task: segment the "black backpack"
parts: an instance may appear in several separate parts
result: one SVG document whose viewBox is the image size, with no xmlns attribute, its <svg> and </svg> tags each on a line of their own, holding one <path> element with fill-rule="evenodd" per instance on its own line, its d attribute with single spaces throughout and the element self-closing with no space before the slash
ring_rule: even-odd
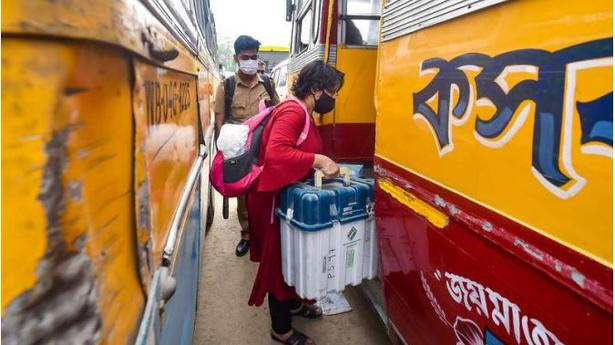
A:
<svg viewBox="0 0 615 345">
<path fill-rule="evenodd" d="M 235 77 L 234 75 L 225 79 L 224 84 L 225 97 L 224 110 L 225 115 L 224 120 L 225 124 L 230 119 L 231 115 L 231 107 L 234 95 L 236 82 L 235 81 Z M 272 87 L 271 80 L 267 75 L 261 76 L 266 90 L 269 96 L 270 101 L 265 101 L 267 107 L 273 106 L 273 100 L 274 100 Z"/>
</svg>

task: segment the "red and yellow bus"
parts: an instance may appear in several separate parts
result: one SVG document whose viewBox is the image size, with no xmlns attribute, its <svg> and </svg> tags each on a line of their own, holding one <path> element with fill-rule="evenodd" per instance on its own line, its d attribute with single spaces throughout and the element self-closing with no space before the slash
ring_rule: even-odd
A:
<svg viewBox="0 0 615 345">
<path fill-rule="evenodd" d="M 376 214 L 387 315 L 394 339 L 407 344 L 611 344 L 613 315 L 613 233 L 613 40 L 612 1 L 602 0 L 586 2 L 538 0 L 414 1 L 389 0 L 384 3 L 377 65 L 375 97 L 376 108 L 375 173 L 377 182 Z"/>
<path fill-rule="evenodd" d="M 375 124 L 375 111 L 373 98 L 380 13 L 380 0 L 297 0 L 293 2 L 287 1 L 287 20 L 292 21 L 291 48 L 288 69 L 289 81 L 286 85 L 290 86 L 302 67 L 313 60 L 323 60 L 345 73 L 345 84 L 337 98 L 335 109 L 327 114 L 319 114 L 315 118 L 325 145 L 326 154 L 338 161 L 347 162 L 361 162 L 371 165 L 374 152 Z"/>
</svg>

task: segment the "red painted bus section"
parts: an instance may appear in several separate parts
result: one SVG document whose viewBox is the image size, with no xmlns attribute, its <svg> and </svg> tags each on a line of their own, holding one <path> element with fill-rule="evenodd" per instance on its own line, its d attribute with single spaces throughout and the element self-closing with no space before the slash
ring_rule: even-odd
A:
<svg viewBox="0 0 615 345">
<path fill-rule="evenodd" d="M 324 144 L 325 150 L 324 154 L 331 157 L 337 161 L 344 162 L 372 162 L 374 154 L 375 140 L 375 123 L 338 123 L 332 124 L 322 125 L 318 127 Z"/>
<path fill-rule="evenodd" d="M 387 180 L 449 216 L 448 225 L 442 229 L 437 228 L 381 188 L 376 189 L 376 223 L 380 246 L 382 276 L 389 319 L 408 344 L 612 344 L 612 270 L 605 266 L 553 240 L 463 197 L 381 159 L 375 158 L 375 170 L 377 181 Z"/>
</svg>

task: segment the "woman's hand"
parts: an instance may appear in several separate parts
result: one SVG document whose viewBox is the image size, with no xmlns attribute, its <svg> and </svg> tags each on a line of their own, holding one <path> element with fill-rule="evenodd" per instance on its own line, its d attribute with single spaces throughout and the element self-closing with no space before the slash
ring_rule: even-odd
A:
<svg viewBox="0 0 615 345">
<path fill-rule="evenodd" d="M 339 175 L 339 168 L 337 164 L 333 160 L 326 156 L 320 154 L 316 154 L 314 162 L 313 167 L 322 171 L 325 178 L 333 178 Z"/>
</svg>

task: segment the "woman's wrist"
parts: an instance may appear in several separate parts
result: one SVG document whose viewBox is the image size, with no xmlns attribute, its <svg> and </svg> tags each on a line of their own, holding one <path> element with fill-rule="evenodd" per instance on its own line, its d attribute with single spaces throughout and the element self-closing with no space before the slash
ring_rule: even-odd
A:
<svg viewBox="0 0 615 345">
<path fill-rule="evenodd" d="M 318 169 L 322 168 L 323 164 L 323 156 L 319 154 L 314 154 L 314 161 L 312 165 L 313 168 Z"/>
</svg>

